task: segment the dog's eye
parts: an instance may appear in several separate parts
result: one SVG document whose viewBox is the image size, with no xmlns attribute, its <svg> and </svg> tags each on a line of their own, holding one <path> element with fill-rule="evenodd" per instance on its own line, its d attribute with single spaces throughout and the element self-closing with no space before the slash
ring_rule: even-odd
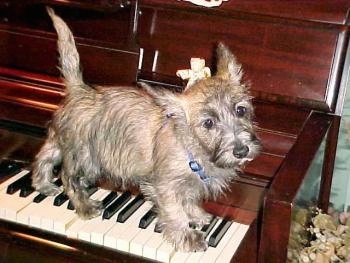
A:
<svg viewBox="0 0 350 263">
<path fill-rule="evenodd" d="M 246 114 L 247 110 L 247 108 L 243 106 L 237 106 L 236 109 L 236 113 L 237 117 L 242 117 Z"/>
<path fill-rule="evenodd" d="M 203 123 L 203 127 L 208 128 L 206 129 L 211 129 L 213 127 L 214 123 L 215 122 L 211 119 L 206 119 Z"/>
</svg>

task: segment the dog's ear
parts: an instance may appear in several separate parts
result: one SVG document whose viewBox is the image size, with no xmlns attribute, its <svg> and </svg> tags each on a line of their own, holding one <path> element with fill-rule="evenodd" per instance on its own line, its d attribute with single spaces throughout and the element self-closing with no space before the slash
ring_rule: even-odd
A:
<svg viewBox="0 0 350 263">
<path fill-rule="evenodd" d="M 186 114 L 178 94 L 164 88 L 160 87 L 152 87 L 145 83 L 141 82 L 137 84 L 146 91 L 153 99 L 156 105 L 160 106 L 164 111 L 165 115 L 169 118 L 177 118 L 179 117 L 183 119 L 186 119 Z"/>
<path fill-rule="evenodd" d="M 226 79 L 228 79 L 239 85 L 241 82 L 242 77 L 243 73 L 241 65 L 238 63 L 235 57 L 228 48 L 228 47 L 223 44 L 224 43 L 219 43 L 217 49 L 217 71 L 216 75 Z"/>
</svg>

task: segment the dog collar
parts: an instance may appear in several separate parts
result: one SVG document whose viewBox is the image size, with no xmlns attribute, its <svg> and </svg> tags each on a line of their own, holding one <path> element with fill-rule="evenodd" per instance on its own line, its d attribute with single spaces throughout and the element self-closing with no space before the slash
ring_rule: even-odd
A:
<svg viewBox="0 0 350 263">
<path fill-rule="evenodd" d="M 209 183 L 209 182 L 211 178 L 205 174 L 203 167 L 195 160 L 193 154 L 190 152 L 188 152 L 189 164 L 190 169 L 198 175 L 201 180 L 205 183 Z"/>
</svg>

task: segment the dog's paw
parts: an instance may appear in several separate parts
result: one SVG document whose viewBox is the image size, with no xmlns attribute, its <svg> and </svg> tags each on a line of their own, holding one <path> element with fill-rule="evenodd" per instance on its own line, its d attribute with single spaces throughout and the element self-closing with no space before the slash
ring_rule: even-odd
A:
<svg viewBox="0 0 350 263">
<path fill-rule="evenodd" d="M 76 210 L 76 211 L 81 218 L 87 220 L 98 216 L 101 215 L 102 211 L 102 202 L 100 201 L 93 200 L 89 199 L 87 203 L 84 205 L 80 205 Z"/>
<path fill-rule="evenodd" d="M 195 230 L 190 230 L 192 231 L 188 231 L 182 243 L 178 246 L 179 250 L 180 250 L 184 252 L 197 252 L 206 251 L 208 247 L 208 245 L 206 241 L 203 233 L 199 231 Z"/>
<path fill-rule="evenodd" d="M 195 217 L 191 219 L 190 226 L 191 228 L 200 229 L 205 225 L 209 224 L 211 221 L 213 217 L 211 214 L 205 213 L 201 213 L 203 214 L 199 217 Z"/>
<path fill-rule="evenodd" d="M 34 186 L 35 189 L 42 194 L 48 196 L 54 196 L 60 193 L 61 191 L 60 187 L 52 183 L 47 183 L 43 184 Z"/>
</svg>

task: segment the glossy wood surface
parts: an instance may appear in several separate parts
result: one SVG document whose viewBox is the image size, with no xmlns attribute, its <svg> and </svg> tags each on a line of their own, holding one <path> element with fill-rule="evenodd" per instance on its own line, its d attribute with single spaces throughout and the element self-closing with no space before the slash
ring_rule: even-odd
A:
<svg viewBox="0 0 350 263">
<path fill-rule="evenodd" d="M 138 65 L 139 51 L 132 34 L 133 9 L 128 5 L 116 12 L 105 12 L 88 9 L 67 8 L 65 4 L 56 6 L 59 1 L 53 1 L 56 12 L 63 17 L 74 33 L 80 55 L 85 78 L 89 83 L 106 85 L 113 84 L 129 84 L 135 82 Z M 0 23 L 0 37 L 2 44 L 0 51 L 0 66 L 14 68 L 49 75 L 59 76 L 60 74 L 57 68 L 57 36 L 43 4 L 39 1 L 27 2 L 8 1 L 8 7 L 3 7 L 2 23 Z"/>
<path fill-rule="evenodd" d="M 141 12 L 139 30 L 140 45 L 145 48 L 143 71 L 154 71 L 161 74 L 174 75 L 177 69 L 188 68 L 189 58 L 198 56 L 205 58 L 208 65 L 213 65 L 213 50 L 219 40 L 229 46 L 243 66 L 247 79 L 251 82 L 253 94 L 257 97 L 266 100 L 306 106 L 326 110 L 334 111 L 334 102 L 338 87 L 339 77 L 338 72 L 342 68 L 344 61 L 342 54 L 347 46 L 348 38 L 348 28 L 340 25 L 306 20 L 286 19 L 273 12 L 268 12 L 262 17 L 253 12 L 248 14 L 239 12 L 240 8 L 233 3 L 225 3 L 217 9 L 199 8 L 190 7 L 182 2 L 167 2 L 142 0 L 141 5 Z M 153 65 L 155 49 L 158 53 L 156 66 Z M 344 8 L 345 3 L 337 2 L 338 9 Z M 347 13 L 338 13 L 339 17 L 343 16 Z"/>
<path fill-rule="evenodd" d="M 349 1 L 345 0 L 338 0 L 330 4 L 328 0 L 310 1 L 297 0 L 293 1 L 285 1 L 267 0 L 263 1 L 255 0 L 248 0 L 244 1 L 230 1 L 224 2 L 220 8 L 220 10 L 241 13 L 241 16 L 248 16 L 261 15 L 263 20 L 266 16 L 270 16 L 294 20 L 319 22 L 337 24 L 349 24 L 348 15 L 348 10 L 350 7 Z M 141 1 L 153 5 L 166 5 L 174 7 L 184 7 L 189 9 L 204 10 L 205 8 L 195 6 L 189 3 L 182 1 L 145 0 Z"/>
<path fill-rule="evenodd" d="M 292 209 L 295 204 L 298 191 L 300 187 L 300 182 L 303 181 L 310 167 L 310 164 L 316 156 L 316 154 L 321 144 L 326 139 L 326 134 L 330 129 L 332 122 L 332 118 L 319 113 L 312 113 L 308 119 L 299 137 L 299 139 L 290 151 L 284 162 L 277 173 L 264 200 L 264 208 L 262 220 L 262 225 L 259 262 L 285 262 L 287 258 L 288 241 L 290 229 L 290 223 L 292 219 Z M 317 128 L 317 134 L 315 131 Z"/>
</svg>

